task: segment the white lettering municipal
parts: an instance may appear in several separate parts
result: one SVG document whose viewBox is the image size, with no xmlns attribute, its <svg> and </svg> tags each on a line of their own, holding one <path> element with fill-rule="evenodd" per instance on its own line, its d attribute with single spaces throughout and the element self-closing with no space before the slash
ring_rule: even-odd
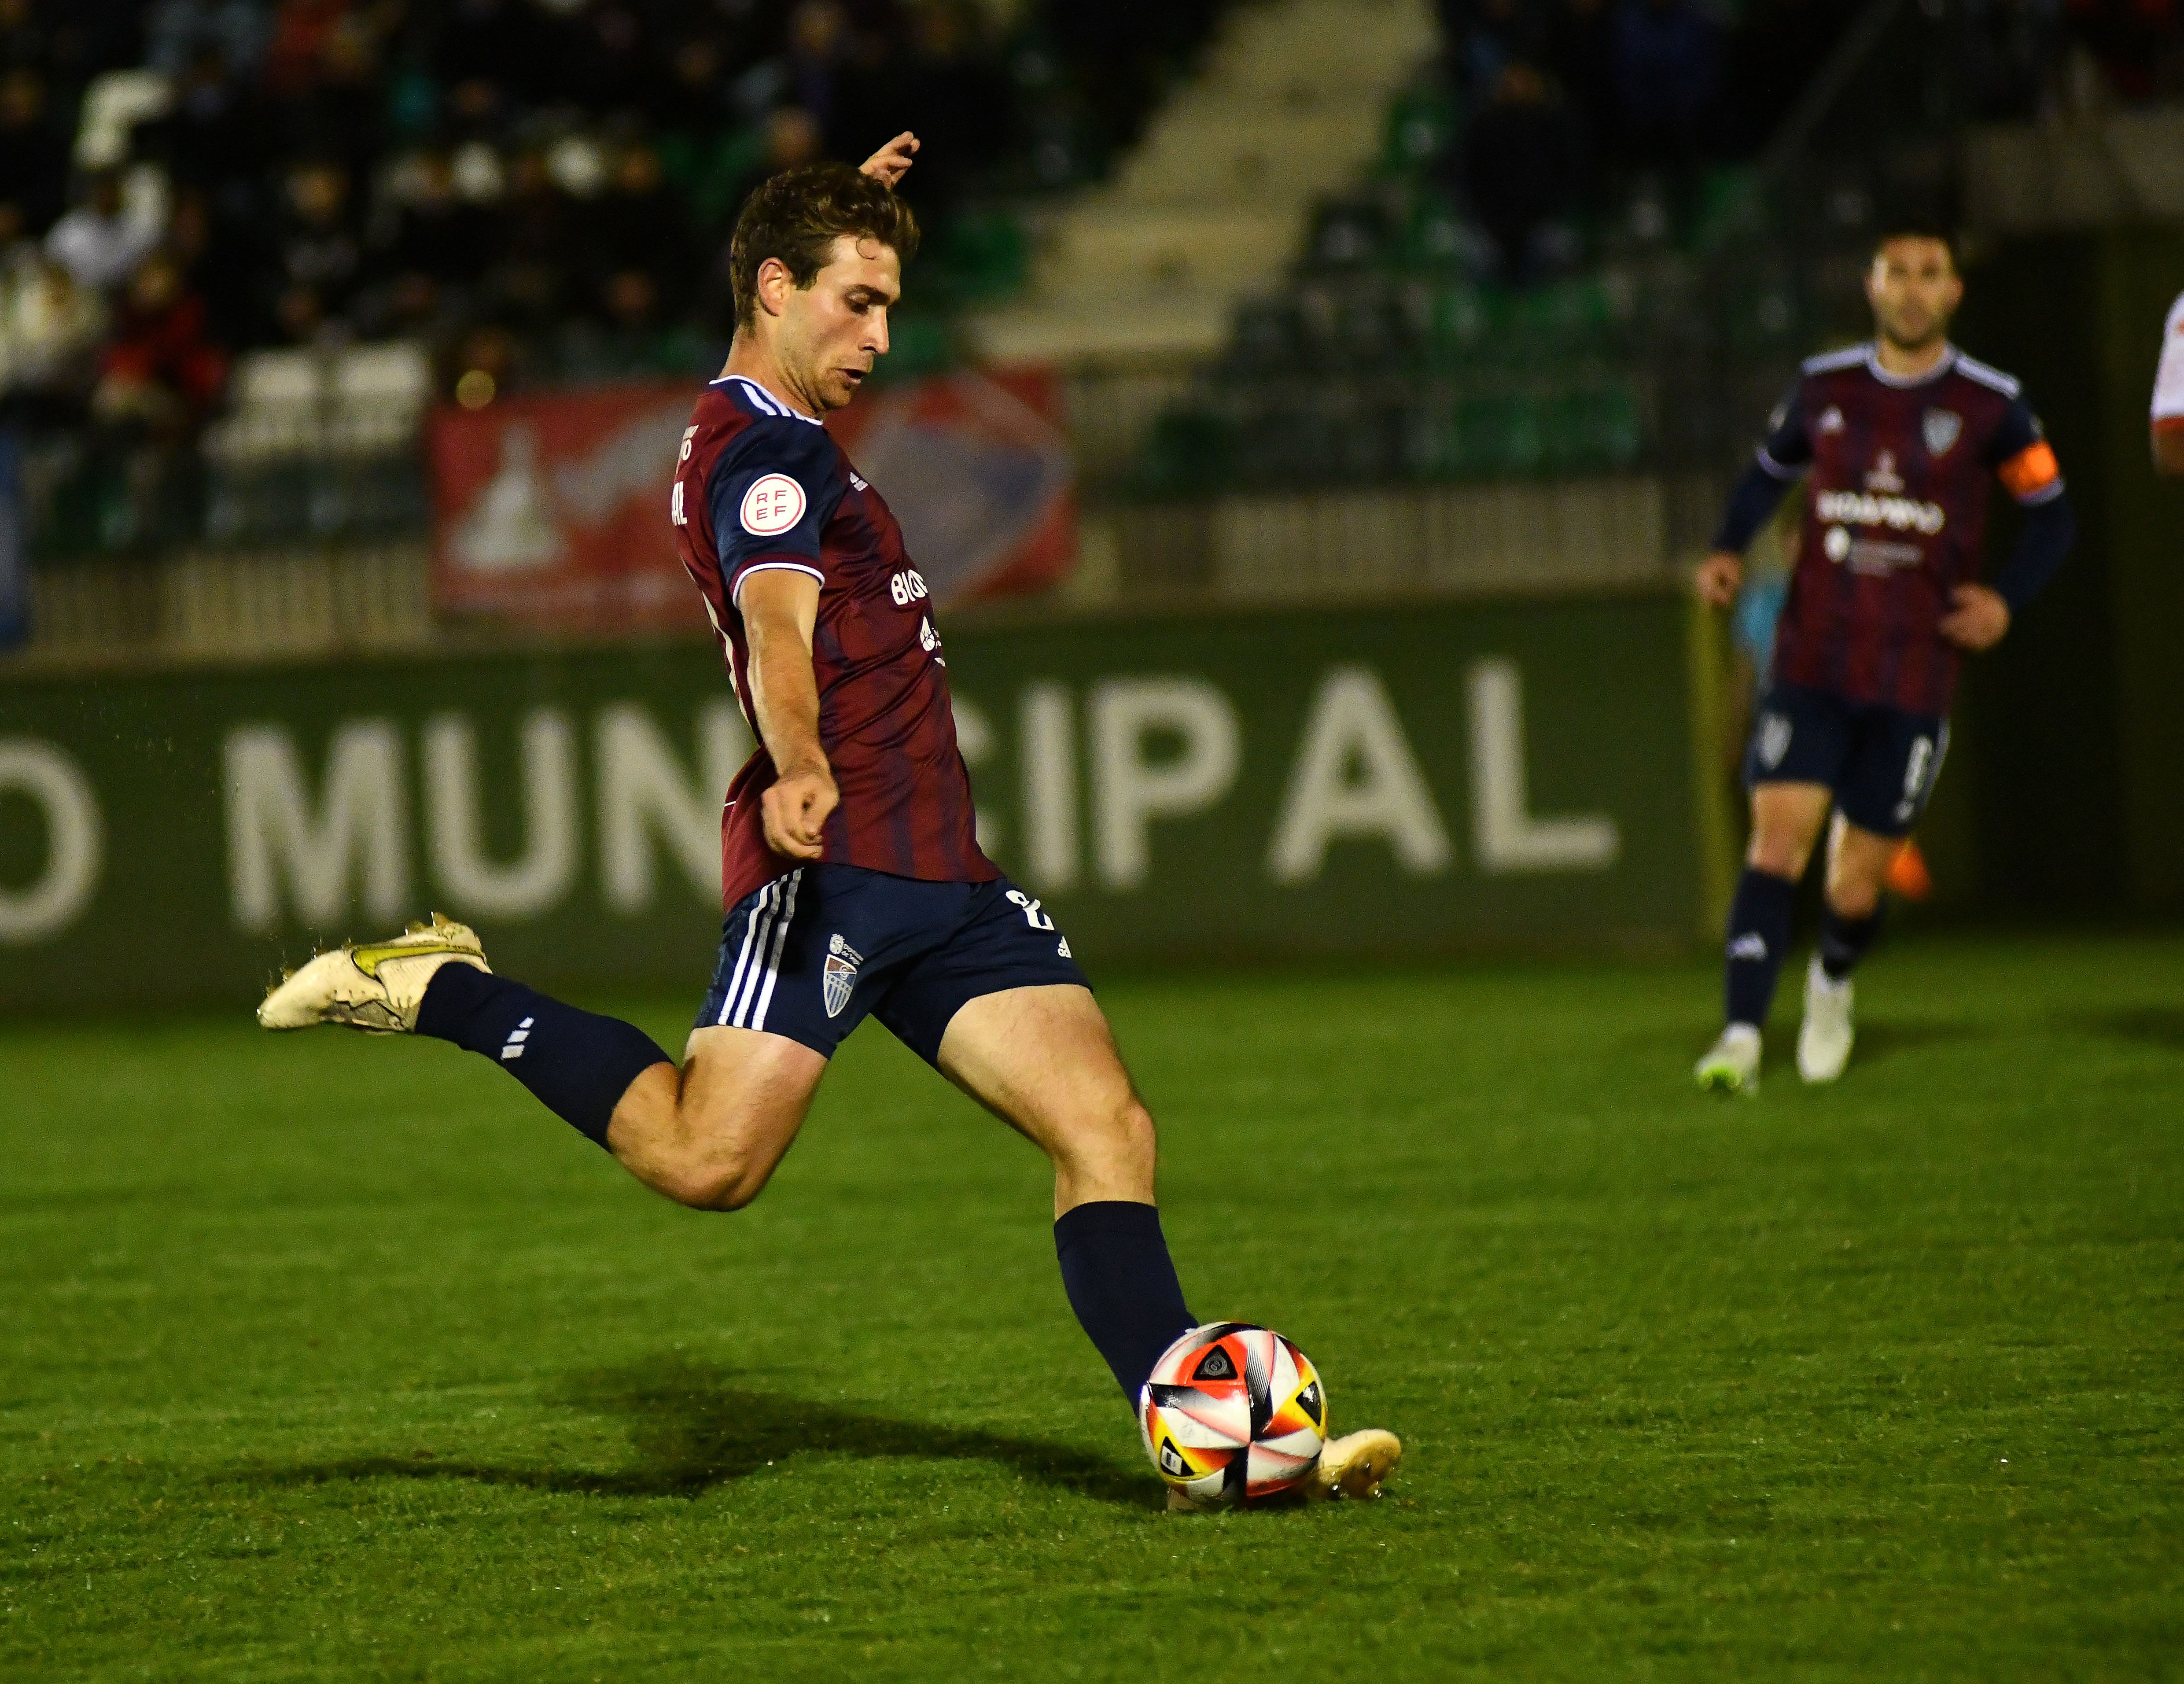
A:
<svg viewBox="0 0 2184 1684">
<path fill-rule="evenodd" d="M 1056 683 L 1036 683 L 1027 687 L 1019 701 L 1019 728 L 1026 862 L 1028 877 L 1042 890 L 1056 893 L 1074 887 L 1078 876 L 1079 853 L 1078 776 L 1071 697 L 1067 689 Z"/>
<path fill-rule="evenodd" d="M 1315 694 L 1268 856 L 1268 873 L 1279 884 L 1303 884 L 1321 874 L 1329 842 L 1340 838 L 1384 837 L 1405 869 L 1418 876 L 1446 871 L 1453 855 L 1445 828 L 1382 681 L 1369 669 L 1345 666 L 1327 672 Z"/>
<path fill-rule="evenodd" d="M 1201 678 L 1166 677 L 1110 680 L 1095 688 L 1088 706 L 1095 780 L 1097 850 L 1100 877 L 1111 889 L 1134 889 L 1144 881 L 1150 869 L 1149 830 L 1152 819 L 1201 812 L 1218 803 L 1234 783 L 1240 756 L 1240 732 L 1234 706 L 1221 691 Z M 1154 731 L 1173 735 L 1181 742 L 1178 754 L 1156 763 L 1146 758 L 1146 738 Z"/>
<path fill-rule="evenodd" d="M 280 884 L 285 878 L 297 913 L 308 923 L 326 927 L 343 921 L 351 905 L 352 884 L 362 876 L 364 911 L 373 920 L 393 920 L 409 911 L 410 873 L 408 813 L 399 742 L 392 722 L 371 719 L 345 722 L 332 733 L 319 801 L 312 802 L 289 731 L 275 724 L 237 727 L 225 739 L 223 758 L 231 906 L 236 923 L 250 931 L 271 931 L 281 922 Z"/>
<path fill-rule="evenodd" d="M 1602 815 L 1535 818 L 1528 811 L 1521 677 L 1515 664 L 1507 660 L 1489 659 L 1474 664 L 1468 673 L 1470 747 L 1474 848 L 1481 869 L 1489 873 L 1607 869 L 1619 855 L 1619 833 L 1613 821 Z"/>
<path fill-rule="evenodd" d="M 967 769 L 974 771 L 989 756 L 994 734 L 984 712 L 967 699 L 951 696 L 951 709 L 959 750 Z M 974 834 L 981 850 L 990 854 L 999 844 L 1001 832 L 998 820 L 984 807 L 974 807 Z"/>
<path fill-rule="evenodd" d="M 448 714 L 432 720 L 424 729 L 429 851 L 434 877 L 459 912 L 518 918 L 536 916 L 560 902 L 573 884 L 578 867 L 579 841 L 574 733 L 566 716 L 558 710 L 540 709 L 526 716 L 521 732 L 525 845 L 522 854 L 505 865 L 487 858 L 482 834 L 476 728 L 467 717 Z"/>
<path fill-rule="evenodd" d="M 597 811 L 602 889 L 606 903 L 617 912 L 637 913 L 649 909 L 655 901 L 655 840 L 662 841 L 694 893 L 709 902 L 719 894 L 722 807 L 727 787 L 754 745 L 749 730 L 736 705 L 723 699 L 705 704 L 696 717 L 698 767 L 688 772 L 646 709 L 632 703 L 616 703 L 600 710 L 593 729 L 598 770 Z"/>
<path fill-rule="evenodd" d="M 103 822 L 95 792 L 75 761 L 56 745 L 33 738 L 0 739 L 0 792 L 25 795 L 39 809 L 47 839 L 45 862 L 39 875 L 21 887 L 0 885 L 0 944 L 27 944 L 58 935 L 87 906 L 101 873 L 103 849 Z"/>
</svg>

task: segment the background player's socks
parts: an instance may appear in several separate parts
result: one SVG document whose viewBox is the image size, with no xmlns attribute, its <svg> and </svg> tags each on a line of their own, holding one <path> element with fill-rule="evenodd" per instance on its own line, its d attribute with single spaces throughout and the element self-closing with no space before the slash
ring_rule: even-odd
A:
<svg viewBox="0 0 2184 1684">
<path fill-rule="evenodd" d="M 1824 973 L 1831 983 L 1845 980 L 1873 944 L 1882 922 L 1884 908 L 1877 905 L 1874 912 L 1860 919 L 1845 918 L 1830 907 L 1825 910 L 1817 951 Z"/>
<path fill-rule="evenodd" d="M 647 1034 L 624 1022 L 571 1007 L 512 980 L 463 965 L 446 964 L 433 976 L 421 1004 L 416 1032 L 452 1042 L 497 1062 L 559 1116 L 604 1148 L 613 1109 L 636 1075 L 656 1063 L 673 1062 Z"/>
<path fill-rule="evenodd" d="M 1724 988 L 1724 1022 L 1763 1027 L 1774 996 L 1780 969 L 1791 937 L 1796 895 L 1795 883 L 1747 866 L 1741 874 L 1729 917 Z"/>
<path fill-rule="evenodd" d="M 1056 1244 L 1065 1288 L 1074 1313 L 1110 1367 L 1133 1409 L 1156 1361 L 1172 1342 L 1195 1323 L 1184 1301 L 1155 1206 L 1126 1202 L 1096 1202 L 1076 1206 L 1055 1224 Z"/>
</svg>

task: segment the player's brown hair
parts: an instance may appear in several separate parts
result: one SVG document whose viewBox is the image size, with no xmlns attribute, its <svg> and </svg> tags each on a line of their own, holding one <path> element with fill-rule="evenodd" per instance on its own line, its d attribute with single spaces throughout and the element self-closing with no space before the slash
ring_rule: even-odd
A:
<svg viewBox="0 0 2184 1684">
<path fill-rule="evenodd" d="M 1952 270 L 1959 268 L 1956 239 L 1951 231 L 1936 225 L 1917 222 L 1898 222 L 1886 224 L 1872 243 L 1870 257 L 1876 259 L 1895 241 L 1909 239 L 1934 242 L 1942 246 L 1948 257 Z"/>
<path fill-rule="evenodd" d="M 729 265 L 737 326 L 749 326 L 755 317 L 755 287 L 760 269 L 769 258 L 782 261 L 800 289 L 809 287 L 828 260 L 836 238 L 870 238 L 892 248 L 905 266 L 916 254 L 920 232 L 913 211 L 889 187 L 846 164 L 830 162 L 789 169 L 766 180 L 750 193 L 739 214 L 730 244 Z"/>
</svg>

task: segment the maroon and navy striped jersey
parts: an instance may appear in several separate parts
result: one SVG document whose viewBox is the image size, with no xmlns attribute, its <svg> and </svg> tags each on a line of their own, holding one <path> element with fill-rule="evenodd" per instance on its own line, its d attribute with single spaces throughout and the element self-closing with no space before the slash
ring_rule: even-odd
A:
<svg viewBox="0 0 2184 1684">
<path fill-rule="evenodd" d="M 1914 380 L 1888 375 L 1869 344 L 1808 360 L 1758 451 L 1759 466 L 1780 481 L 1807 477 L 1802 535 L 1775 642 L 1774 672 L 1779 678 L 1859 701 L 1936 715 L 1948 709 L 1960 655 L 1938 631 L 1957 585 L 1978 581 L 1991 480 L 1997 478 L 2022 505 L 2037 505 L 2063 494 L 2058 463 L 2015 379 L 1950 349 L 1935 371 Z"/>
<path fill-rule="evenodd" d="M 683 564 L 701 592 L 744 713 L 755 722 L 739 590 L 752 572 L 788 568 L 817 579 L 821 590 L 812 644 L 822 742 L 841 796 L 822 833 L 823 859 L 926 881 L 984 882 L 1001 875 L 978 848 L 968 772 L 958 748 L 940 639 L 933 626 L 926 585 L 907 555 L 897 521 L 821 422 L 801 415 L 753 381 L 733 376 L 710 383 L 684 433 L 671 493 L 671 516 Z M 731 784 L 723 817 L 722 900 L 728 909 L 797 863 L 772 852 L 764 838 L 760 797 L 778 775 L 762 740 Z"/>
</svg>

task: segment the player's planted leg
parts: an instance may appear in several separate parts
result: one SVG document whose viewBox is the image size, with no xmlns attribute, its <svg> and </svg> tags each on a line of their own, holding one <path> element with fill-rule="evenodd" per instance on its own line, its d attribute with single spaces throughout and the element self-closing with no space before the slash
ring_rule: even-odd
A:
<svg viewBox="0 0 2184 1684">
<path fill-rule="evenodd" d="M 1753 790 L 1752 842 L 1730 908 L 1724 948 L 1724 1030 L 1693 1070 L 1699 1085 L 1713 1092 L 1754 1094 L 1758 1083 L 1763 1028 L 1792 933 L 1797 889 L 1831 800 L 1825 786 L 1785 783 L 1761 784 Z"/>
<path fill-rule="evenodd" d="M 1841 1076 L 1855 1040 L 1853 969 L 1873 944 L 1883 918 L 1883 883 L 1901 842 L 1854 826 L 1838 816 L 1830 837 L 1826 902 L 1819 946 L 1808 970 L 1803 1015 L 1797 1049 L 1797 1066 L 1802 1079 L 1811 1084 L 1830 1083 Z"/>
<path fill-rule="evenodd" d="M 1196 1324 L 1184 1302 L 1154 1206 L 1156 1145 L 1153 1121 L 1134 1090 L 1105 1018 L 1089 990 L 1078 986 L 1015 988 L 973 999 L 954 1015 L 940 1045 L 939 1066 L 959 1086 L 1046 1151 L 1056 1168 L 1056 1251 L 1072 1307 L 1135 1412 L 1154 1364 L 1173 1341 Z M 1373 1497 L 1401 1458 L 1401 1441 L 1384 1430 L 1368 1429 L 1329 1441 L 1305 1490 L 1312 1497 Z M 1190 1501 L 1171 1491 L 1171 1508 L 1190 1509 Z"/>
<path fill-rule="evenodd" d="M 1133 1408 L 1158 1357 L 1195 1321 L 1185 1304 L 1154 1203 L 1156 1148 L 1153 1121 L 1129 1081 L 1106 1023 L 1088 989 L 1052 986 L 1006 990 L 972 1000 L 957 1011 L 940 1043 L 940 1067 L 951 1080 L 1045 1151 L 1056 1167 L 1056 1254 L 1070 1305 Z"/>
</svg>

